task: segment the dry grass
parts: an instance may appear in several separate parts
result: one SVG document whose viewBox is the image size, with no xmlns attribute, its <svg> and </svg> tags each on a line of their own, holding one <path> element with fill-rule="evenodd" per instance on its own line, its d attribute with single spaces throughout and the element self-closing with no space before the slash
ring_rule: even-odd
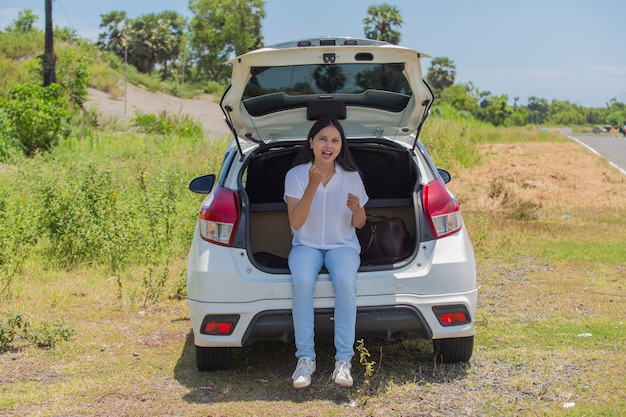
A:
<svg viewBox="0 0 626 417">
<path fill-rule="evenodd" d="M 475 352 L 469 364 L 443 365 L 433 363 L 431 347 L 422 341 L 400 344 L 370 340 L 365 343 L 376 363 L 374 376 L 365 381 L 361 366 L 354 363 L 355 386 L 351 389 L 338 388 L 330 382 L 333 349 L 329 341 L 321 341 L 318 368 L 311 388 L 295 391 L 289 379 L 294 365 L 293 346 L 276 343 L 262 343 L 236 353 L 232 370 L 209 373 L 196 372 L 186 301 L 171 299 L 141 309 L 141 277 L 124 276 L 123 298 L 119 300 L 116 279 L 97 269 L 58 270 L 45 267 L 45 260 L 31 260 L 15 284 L 12 297 L 3 307 L 52 321 L 61 316 L 77 330 L 76 338 L 48 350 L 25 346 L 0 354 L 0 416 L 417 416 L 620 415 L 626 407 L 623 389 L 623 372 L 626 361 L 626 304 L 623 278 L 626 274 L 626 260 L 620 258 L 626 232 L 626 182 L 623 176 L 577 145 L 567 143 L 490 144 L 482 149 L 490 156 L 483 166 L 462 170 L 450 185 L 463 204 L 466 223 L 476 245 L 480 293 Z M 172 265 L 171 281 L 178 281 L 184 274 L 184 258 Z"/>
</svg>

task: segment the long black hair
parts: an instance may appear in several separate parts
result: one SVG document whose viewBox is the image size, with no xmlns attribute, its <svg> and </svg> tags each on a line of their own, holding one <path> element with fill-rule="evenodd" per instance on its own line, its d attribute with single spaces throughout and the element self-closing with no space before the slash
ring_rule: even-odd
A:
<svg viewBox="0 0 626 417">
<path fill-rule="evenodd" d="M 295 158 L 293 166 L 312 162 L 314 158 L 313 152 L 309 145 L 309 140 L 316 136 L 322 129 L 331 126 L 335 127 L 339 132 L 341 139 L 341 150 L 335 161 L 346 171 L 356 171 L 360 173 L 358 168 L 348 147 L 346 137 L 343 128 L 338 120 L 333 117 L 322 117 L 313 124 L 306 139 Z"/>
</svg>

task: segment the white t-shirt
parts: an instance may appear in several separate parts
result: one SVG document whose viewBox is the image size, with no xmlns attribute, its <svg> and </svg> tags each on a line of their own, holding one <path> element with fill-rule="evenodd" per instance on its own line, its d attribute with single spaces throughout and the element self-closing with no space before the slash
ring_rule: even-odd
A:
<svg viewBox="0 0 626 417">
<path fill-rule="evenodd" d="M 325 187 L 320 183 L 315 193 L 308 216 L 302 227 L 298 230 L 291 228 L 293 235 L 292 245 L 305 245 L 325 250 L 343 246 L 351 246 L 359 253 L 361 249 L 352 222 L 353 213 L 347 206 L 348 192 L 358 197 L 362 208 L 367 202 L 369 197 L 366 193 L 361 176 L 358 172 L 346 171 L 336 164 L 336 172 Z M 309 170 L 312 164 L 308 163 L 295 166 L 287 172 L 285 180 L 285 197 L 301 199 L 309 181 Z"/>
</svg>

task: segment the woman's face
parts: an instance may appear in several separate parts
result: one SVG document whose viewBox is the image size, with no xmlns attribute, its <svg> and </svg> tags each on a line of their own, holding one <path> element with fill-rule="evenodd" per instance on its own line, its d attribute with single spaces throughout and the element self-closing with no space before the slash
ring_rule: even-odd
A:
<svg viewBox="0 0 626 417">
<path fill-rule="evenodd" d="M 314 157 L 314 162 L 317 164 L 328 164 L 333 163 L 341 151 L 342 143 L 341 137 L 339 131 L 334 126 L 330 125 L 319 131 L 314 137 L 309 139 L 310 144 Z"/>
</svg>

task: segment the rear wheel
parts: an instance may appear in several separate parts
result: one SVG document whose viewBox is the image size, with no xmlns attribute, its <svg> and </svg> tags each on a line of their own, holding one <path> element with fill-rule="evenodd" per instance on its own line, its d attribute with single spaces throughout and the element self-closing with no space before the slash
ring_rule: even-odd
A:
<svg viewBox="0 0 626 417">
<path fill-rule="evenodd" d="M 203 347 L 195 346 L 196 352 L 197 367 L 199 371 L 203 371 L 222 370 L 230 368 L 230 348 L 226 347 Z"/>
<path fill-rule="evenodd" d="M 443 363 L 468 362 L 472 356 L 474 341 L 474 336 L 469 337 L 442 339 L 434 339 L 433 342 L 435 356 L 437 360 Z"/>
</svg>

